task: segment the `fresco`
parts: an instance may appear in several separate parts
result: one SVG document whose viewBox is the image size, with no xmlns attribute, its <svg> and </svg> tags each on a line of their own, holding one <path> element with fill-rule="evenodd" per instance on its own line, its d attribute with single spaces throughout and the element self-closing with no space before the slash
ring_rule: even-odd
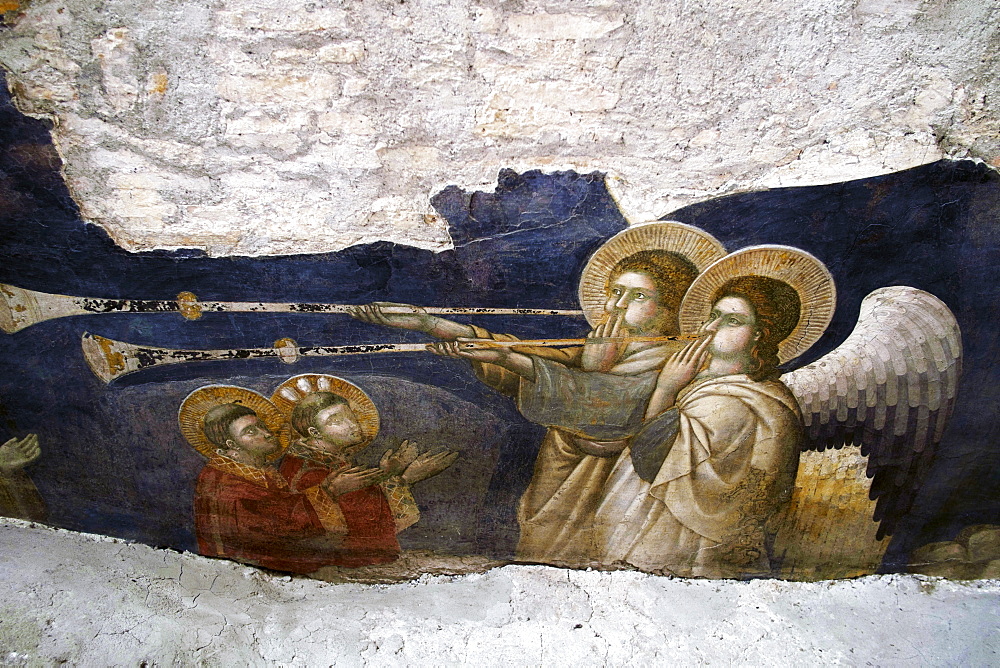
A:
<svg viewBox="0 0 1000 668">
<path fill-rule="evenodd" d="M 999 556 L 985 537 L 1000 520 L 996 355 L 998 174 L 983 164 L 945 161 L 891 175 L 837 184 L 736 194 L 671 212 L 661 220 L 629 225 L 598 174 L 500 171 L 494 193 L 445 188 L 431 202 L 448 221 L 455 249 L 437 253 L 380 241 L 322 255 L 210 258 L 198 250 L 128 254 L 81 217 L 63 184 L 44 123 L 20 116 L 5 97 L 0 108 L 0 325 L 0 508 L 3 514 L 298 573 L 376 573 L 405 562 L 412 572 L 448 564 L 541 563 L 574 567 L 631 568 L 677 576 L 815 579 L 914 569 L 936 544 L 957 545 L 985 569 Z"/>
</svg>

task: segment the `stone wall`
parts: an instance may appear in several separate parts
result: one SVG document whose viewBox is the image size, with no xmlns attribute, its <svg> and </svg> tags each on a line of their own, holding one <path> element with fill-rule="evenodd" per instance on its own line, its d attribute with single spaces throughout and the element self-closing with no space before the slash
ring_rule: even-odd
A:
<svg viewBox="0 0 1000 668">
<path fill-rule="evenodd" d="M 34 0 L 6 14 L 10 27 L 0 39 L 0 64 L 8 71 L 22 110 L 56 120 L 53 137 L 65 161 L 66 180 L 85 217 L 102 225 L 127 249 L 198 247 L 217 255 L 322 252 L 381 237 L 435 250 L 449 247 L 446 226 L 429 205 L 429 197 L 448 183 L 469 187 L 492 181 L 501 167 L 608 171 L 624 213 L 633 221 L 656 218 L 693 201 L 745 189 L 840 181 L 892 172 L 950 156 L 1000 160 L 997 113 L 1000 6 L 989 0 L 798 0 L 743 3 L 703 0 L 670 3 L 548 0 L 488 1 L 381 0 L 363 4 L 317 0 L 226 0 L 217 2 Z"/>
</svg>

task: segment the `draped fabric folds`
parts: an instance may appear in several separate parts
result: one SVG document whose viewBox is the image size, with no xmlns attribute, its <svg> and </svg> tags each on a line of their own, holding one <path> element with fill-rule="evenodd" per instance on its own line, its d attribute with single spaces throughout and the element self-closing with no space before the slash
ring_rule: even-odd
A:
<svg viewBox="0 0 1000 668">
<path fill-rule="evenodd" d="M 564 565 L 582 565 L 594 562 L 593 520 L 606 481 L 628 437 L 641 426 L 642 415 L 667 351 L 665 346 L 652 346 L 628 352 L 608 374 L 589 373 L 578 370 L 579 350 L 515 349 L 532 356 L 536 380 L 529 381 L 497 365 L 473 363 L 475 374 L 486 384 L 516 399 L 520 411 L 533 421 L 548 427 L 537 457 L 531 482 L 521 498 L 518 509 L 520 536 L 516 554 L 519 560 Z M 495 335 L 481 328 L 474 328 L 477 337 L 509 341 L 518 339 L 509 335 Z"/>
<path fill-rule="evenodd" d="M 639 568 L 681 576 L 736 577 L 769 573 L 766 543 L 769 521 L 790 497 L 796 473 L 802 433 L 798 408 L 792 393 L 779 381 L 755 382 L 742 374 L 709 380 L 689 388 L 677 402 L 678 421 L 675 438 L 651 482 L 637 476 L 629 450 L 623 452 L 606 482 L 605 492 L 595 514 L 594 543 L 600 564 L 626 563 Z"/>
</svg>

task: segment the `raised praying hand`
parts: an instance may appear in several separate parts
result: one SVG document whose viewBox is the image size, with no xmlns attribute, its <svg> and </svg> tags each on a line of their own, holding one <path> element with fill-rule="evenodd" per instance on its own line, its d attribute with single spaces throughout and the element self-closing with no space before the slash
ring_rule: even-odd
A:
<svg viewBox="0 0 1000 668">
<path fill-rule="evenodd" d="M 418 452 L 416 446 L 408 440 L 404 440 L 396 450 L 391 449 L 385 452 L 379 462 L 379 468 L 387 474 L 391 476 L 401 475 L 414 461 L 418 457 Z"/>
<path fill-rule="evenodd" d="M 30 434 L 22 439 L 12 438 L 0 446 L 0 471 L 13 471 L 24 467 L 36 460 L 40 455 L 40 447 L 37 434 Z"/>
<path fill-rule="evenodd" d="M 453 464 L 459 456 L 459 452 L 442 449 L 422 453 L 408 466 L 402 475 L 403 480 L 408 484 L 413 484 L 431 477 L 440 473 Z"/>
<path fill-rule="evenodd" d="M 379 468 L 367 468 L 360 466 L 355 466 L 330 474 L 322 483 L 323 489 L 334 499 L 346 494 L 368 487 L 381 481 L 385 477 L 385 473 Z"/>
</svg>

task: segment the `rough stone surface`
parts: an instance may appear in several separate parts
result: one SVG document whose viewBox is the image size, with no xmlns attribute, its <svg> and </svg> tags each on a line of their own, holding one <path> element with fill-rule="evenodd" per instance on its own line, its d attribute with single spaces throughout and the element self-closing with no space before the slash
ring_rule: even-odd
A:
<svg viewBox="0 0 1000 668">
<path fill-rule="evenodd" d="M 992 580 L 963 584 L 911 576 L 873 577 L 859 580 L 809 584 L 766 581 L 734 583 L 668 579 L 631 572 L 606 573 L 509 566 L 478 575 L 425 577 L 417 582 L 385 586 L 339 585 L 269 574 L 246 566 L 7 520 L 0 528 L 0 663 L 7 665 L 171 665 L 582 665 L 714 664 L 719 665 L 994 665 L 1000 648 L 1000 583 Z"/>
<path fill-rule="evenodd" d="M 0 58 L 22 110 L 56 120 L 53 136 L 66 164 L 65 177 L 86 218 L 103 225 L 125 249 L 197 247 L 216 255 L 320 252 L 382 237 L 437 250 L 450 245 L 445 225 L 429 205 L 429 196 L 447 184 L 475 186 L 492 181 L 501 167 L 607 171 L 625 214 L 634 221 L 658 217 L 693 201 L 743 189 L 840 181 L 895 171 L 950 156 L 999 161 L 1000 5 L 990 0 L 792 0 L 738 3 L 704 0 L 670 4 L 599 0 L 432 0 L 355 3 L 318 0 L 222 0 L 218 1 L 34 0 L 7 16 L 13 27 L 0 34 Z"/>
</svg>

